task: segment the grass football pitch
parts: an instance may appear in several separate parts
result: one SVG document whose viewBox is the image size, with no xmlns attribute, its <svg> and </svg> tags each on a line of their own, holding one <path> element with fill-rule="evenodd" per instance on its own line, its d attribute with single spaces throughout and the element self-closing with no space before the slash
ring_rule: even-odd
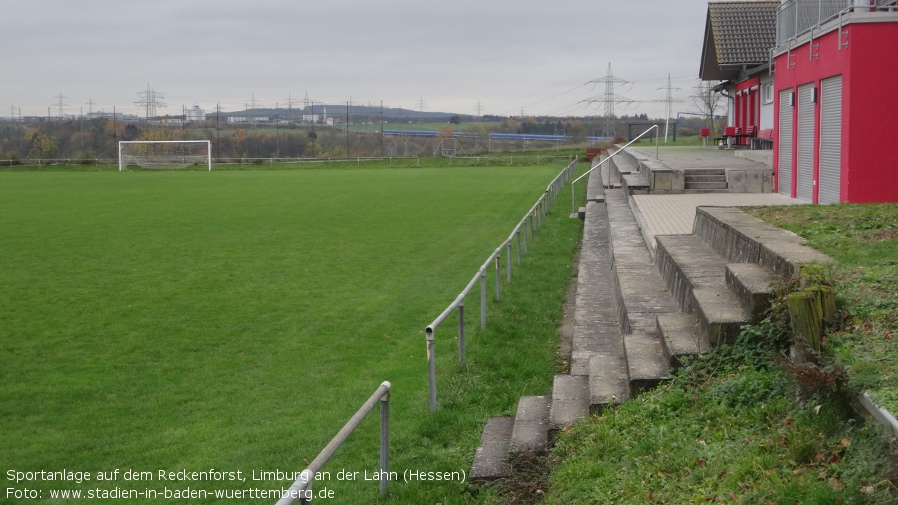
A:
<svg viewBox="0 0 898 505">
<path fill-rule="evenodd" d="M 253 479 L 254 472 L 297 472 L 321 450 L 382 380 L 392 381 L 391 469 L 400 472 L 387 501 L 462 503 L 481 500 L 466 482 L 401 481 L 404 469 L 426 472 L 467 471 L 479 433 L 472 427 L 514 406 L 520 394 L 546 394 L 552 371 L 554 335 L 514 336 L 520 346 L 490 349 L 487 332 L 480 332 L 477 289 L 467 307 L 470 365 L 457 365 L 454 319 L 439 328 L 437 346 L 439 384 L 446 394 L 436 415 L 428 411 L 424 327 L 446 307 L 565 165 L 550 166 L 182 172 L 0 172 L 0 468 L 5 479 L 0 503 L 17 503 L 23 487 L 41 492 L 36 503 L 82 503 L 85 499 L 53 499 L 50 492 L 68 489 L 133 492 L 272 489 L 289 486 L 291 480 Z M 325 468 L 330 478 L 315 485 L 333 491 L 332 503 L 377 502 L 377 483 L 363 480 L 377 470 L 377 416 L 375 410 Z M 215 474 L 207 481 L 164 480 L 160 472 L 203 471 L 242 472 L 243 482 Z M 578 221 L 568 219 L 564 197 L 553 208 L 568 242 L 576 240 Z M 142 494 L 125 503 L 183 503 L 182 495 Z M 245 494 L 240 500 L 207 496 L 201 503 L 275 503 L 270 499 Z M 89 472 L 90 482 L 47 478 L 42 472 Z M 542 270 L 565 273 L 570 254 Z M 127 470 L 149 472 L 141 482 L 123 478 Z M 548 314 L 556 313 L 557 289 L 548 296 Z M 516 281 L 507 290 L 527 291 L 526 280 Z M 15 472 L 32 473 L 15 483 Z M 502 319 L 489 324 L 501 333 Z"/>
</svg>

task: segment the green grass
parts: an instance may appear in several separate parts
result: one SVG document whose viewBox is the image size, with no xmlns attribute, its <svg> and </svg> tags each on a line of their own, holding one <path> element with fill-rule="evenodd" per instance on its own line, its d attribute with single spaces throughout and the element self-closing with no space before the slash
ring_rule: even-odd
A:
<svg viewBox="0 0 898 505">
<path fill-rule="evenodd" d="M 824 346 L 827 354 L 839 364 L 846 367 L 852 385 L 858 392 L 868 390 L 874 399 L 893 413 L 898 412 L 898 348 L 893 341 L 898 335 L 898 204 L 844 204 L 836 206 L 797 206 L 793 208 L 772 207 L 752 209 L 753 214 L 776 225 L 790 230 L 808 239 L 807 245 L 826 253 L 839 263 L 826 272 L 834 286 L 840 307 L 844 312 L 845 324 L 830 331 Z"/>
<path fill-rule="evenodd" d="M 789 339 L 780 320 L 770 319 L 761 325 L 744 330 L 735 346 L 718 348 L 702 358 L 690 361 L 670 382 L 579 424 L 561 437 L 553 455 L 556 463 L 545 504 L 739 503 L 748 504 L 889 504 L 895 502 L 894 473 L 890 459 L 889 439 L 877 425 L 852 419 L 842 395 L 820 389 L 804 403 L 795 402 L 795 378 L 781 358 Z"/>
<path fill-rule="evenodd" d="M 424 328 L 456 295 L 564 165 L 526 167 L 176 172 L 9 172 L 0 174 L 0 435 L 1 471 L 78 470 L 88 471 L 139 470 L 301 470 L 384 379 L 393 382 L 391 446 L 393 470 L 467 471 L 485 418 L 510 411 L 521 394 L 546 393 L 550 385 L 557 326 L 581 223 L 567 218 L 566 202 L 560 200 L 499 303 L 491 302 L 488 330 L 473 328 L 480 317 L 476 302 L 468 305 L 468 365 L 458 366 L 452 319 L 437 331 L 439 412 L 428 413 Z M 336 480 L 338 470 L 373 471 L 377 464 L 377 420 L 372 415 L 325 468 L 334 474 L 324 485 L 343 503 L 376 502 L 377 483 Z M 464 482 L 397 483 L 392 483 L 389 503 L 466 503 L 487 497 Z M 220 488 L 278 487 L 289 483 L 181 483 L 169 487 Z M 43 490 L 71 488 L 59 482 L 14 483 Z M 161 488 L 161 483 L 117 482 L 122 488 Z"/>
</svg>

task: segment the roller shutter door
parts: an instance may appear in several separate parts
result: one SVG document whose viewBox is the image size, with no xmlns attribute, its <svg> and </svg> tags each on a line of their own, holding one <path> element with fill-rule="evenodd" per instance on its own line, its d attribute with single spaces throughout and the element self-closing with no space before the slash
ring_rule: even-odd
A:
<svg viewBox="0 0 898 505">
<path fill-rule="evenodd" d="M 819 191 L 818 199 L 820 204 L 840 203 L 841 156 L 842 108 L 842 76 L 837 76 L 821 81 L 821 117 L 820 146 Z"/>
<path fill-rule="evenodd" d="M 814 157 L 816 144 L 814 132 L 815 116 L 814 91 L 814 83 L 799 86 L 798 91 L 797 147 L 796 166 L 796 198 L 810 202 L 813 201 L 814 163 Z"/>
<path fill-rule="evenodd" d="M 778 192 L 786 196 L 792 197 L 792 172 L 793 168 L 792 164 L 793 142 L 793 120 L 792 89 L 780 91 L 778 138 Z"/>
</svg>

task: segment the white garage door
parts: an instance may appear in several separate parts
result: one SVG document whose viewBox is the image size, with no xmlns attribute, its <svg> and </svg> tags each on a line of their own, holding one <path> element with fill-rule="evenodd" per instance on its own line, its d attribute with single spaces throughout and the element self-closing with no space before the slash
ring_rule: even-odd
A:
<svg viewBox="0 0 898 505">
<path fill-rule="evenodd" d="M 780 91 L 779 110 L 778 139 L 778 192 L 786 196 L 792 197 L 792 186 L 793 118 L 793 93 L 791 89 Z"/>
<path fill-rule="evenodd" d="M 819 189 L 818 199 L 820 204 L 840 203 L 842 108 L 842 76 L 837 76 L 821 81 L 821 111 Z"/>
<path fill-rule="evenodd" d="M 814 83 L 798 86 L 798 102 L 796 176 L 796 198 L 810 202 L 813 198 L 813 186 L 814 156 L 816 144 L 814 132 L 815 117 L 814 90 Z"/>
</svg>

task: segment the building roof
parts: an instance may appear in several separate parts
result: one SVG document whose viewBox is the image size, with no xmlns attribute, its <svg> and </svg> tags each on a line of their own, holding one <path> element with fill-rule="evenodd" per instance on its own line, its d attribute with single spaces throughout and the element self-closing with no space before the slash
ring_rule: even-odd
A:
<svg viewBox="0 0 898 505">
<path fill-rule="evenodd" d="M 723 80 L 739 78 L 740 72 L 768 62 L 770 49 L 775 45 L 776 29 L 776 12 L 780 5 L 779 1 L 725 1 L 709 3 L 700 73 L 702 80 Z"/>
</svg>

